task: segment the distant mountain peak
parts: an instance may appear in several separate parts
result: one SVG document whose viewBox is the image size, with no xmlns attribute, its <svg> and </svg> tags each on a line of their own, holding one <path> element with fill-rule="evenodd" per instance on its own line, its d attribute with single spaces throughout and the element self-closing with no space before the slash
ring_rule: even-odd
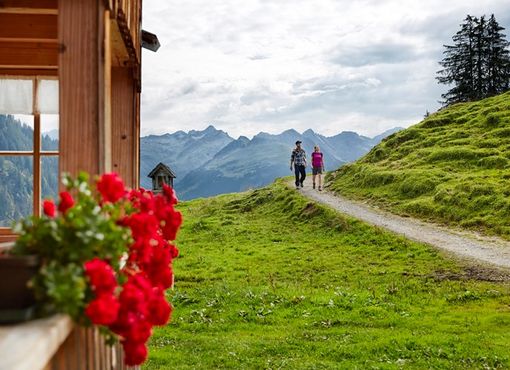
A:
<svg viewBox="0 0 510 370">
<path fill-rule="evenodd" d="M 286 134 L 300 135 L 299 132 L 298 132 L 294 129 L 290 129 L 283 131 L 281 135 Z"/>
<path fill-rule="evenodd" d="M 181 131 L 159 137 L 144 137 L 141 141 L 141 174 L 149 173 L 158 162 L 167 163 L 179 176 L 175 183 L 176 191 L 182 199 L 188 199 L 221 193 L 238 191 L 267 184 L 277 177 L 288 175 L 288 161 L 296 140 L 302 140 L 307 151 L 315 144 L 320 146 L 325 156 L 328 168 L 335 169 L 343 163 L 354 160 L 366 153 L 373 147 L 374 141 L 352 132 L 347 131 L 332 137 L 326 137 L 310 129 L 301 133 L 294 129 L 288 129 L 276 135 L 261 131 L 251 139 L 241 135 L 235 140 L 225 132 L 217 129 L 212 124 L 201 130 Z M 143 178 L 141 186 L 150 187 L 150 182 L 143 183 Z"/>
<path fill-rule="evenodd" d="M 315 133 L 312 129 L 308 129 L 302 133 L 304 134 L 302 135 L 306 136 L 315 135 Z"/>
</svg>

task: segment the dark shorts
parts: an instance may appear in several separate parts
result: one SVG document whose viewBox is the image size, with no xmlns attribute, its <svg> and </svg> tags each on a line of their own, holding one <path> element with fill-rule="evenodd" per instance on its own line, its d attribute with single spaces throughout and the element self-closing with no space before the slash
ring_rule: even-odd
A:
<svg viewBox="0 0 510 370">
<path fill-rule="evenodd" d="M 313 175 L 322 174 L 322 167 L 312 167 L 312 173 Z"/>
</svg>

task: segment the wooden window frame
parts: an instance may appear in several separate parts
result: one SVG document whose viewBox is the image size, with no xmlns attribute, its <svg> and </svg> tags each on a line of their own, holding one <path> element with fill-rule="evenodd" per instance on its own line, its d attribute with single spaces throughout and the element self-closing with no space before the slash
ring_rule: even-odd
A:
<svg viewBox="0 0 510 370">
<path fill-rule="evenodd" d="M 33 214 L 38 218 L 41 214 L 41 159 L 45 157 L 58 157 L 60 152 L 59 150 L 56 151 L 42 150 L 41 125 L 41 114 L 37 106 L 38 95 L 38 85 L 40 80 L 57 80 L 57 77 L 45 76 L 6 76 L 2 78 L 10 79 L 8 78 L 19 79 L 32 80 L 32 94 L 33 98 L 32 105 L 32 116 L 34 117 L 33 140 L 32 150 L 28 151 L 8 151 L 0 150 L 0 157 L 11 156 L 30 156 L 33 161 L 33 178 L 32 182 L 33 186 Z M 16 236 L 10 227 L 0 227 L 0 242 L 14 240 Z M 60 149 L 60 140 L 59 147 Z"/>
</svg>

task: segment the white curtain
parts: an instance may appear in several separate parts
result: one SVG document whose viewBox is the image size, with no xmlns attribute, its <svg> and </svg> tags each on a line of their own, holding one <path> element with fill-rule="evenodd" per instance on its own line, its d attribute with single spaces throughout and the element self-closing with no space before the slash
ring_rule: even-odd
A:
<svg viewBox="0 0 510 370">
<path fill-rule="evenodd" d="M 33 83 L 32 79 L 0 79 L 0 114 L 33 114 L 33 95 L 32 91 Z"/>
<path fill-rule="evenodd" d="M 33 93 L 33 79 L 13 79 L 15 78 L 3 79 L 0 78 L 0 114 L 23 114 L 30 115 L 34 114 Z M 58 80 L 42 79 L 38 80 L 37 102 L 35 109 L 41 114 L 59 114 L 59 99 Z"/>
<path fill-rule="evenodd" d="M 37 106 L 37 110 L 42 114 L 59 114 L 59 99 L 58 80 L 38 80 Z"/>
</svg>

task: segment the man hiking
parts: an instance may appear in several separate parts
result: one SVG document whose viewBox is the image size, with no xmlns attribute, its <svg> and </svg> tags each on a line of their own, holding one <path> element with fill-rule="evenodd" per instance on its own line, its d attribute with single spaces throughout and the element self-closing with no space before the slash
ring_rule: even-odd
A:
<svg viewBox="0 0 510 370">
<path fill-rule="evenodd" d="M 292 152 L 290 162 L 290 170 L 292 171 L 292 167 L 294 163 L 295 181 L 296 189 L 299 189 L 299 187 L 303 187 L 303 183 L 305 179 L 306 175 L 305 169 L 306 167 L 306 155 L 305 151 L 301 147 L 302 142 L 298 140 L 295 144 L 296 148 Z"/>
</svg>

